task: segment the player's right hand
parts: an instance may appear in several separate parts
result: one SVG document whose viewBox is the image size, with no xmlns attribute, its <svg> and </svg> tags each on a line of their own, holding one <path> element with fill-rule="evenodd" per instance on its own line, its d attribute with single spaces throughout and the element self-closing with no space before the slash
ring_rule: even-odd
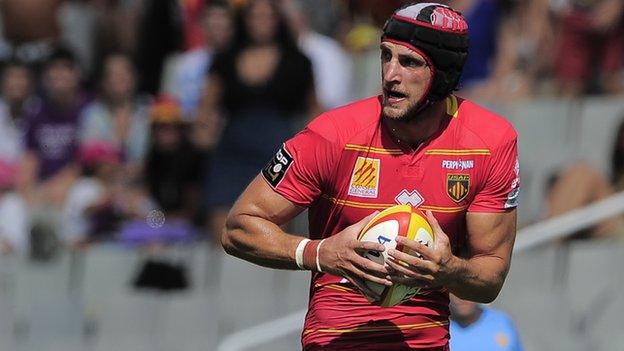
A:
<svg viewBox="0 0 624 351">
<path fill-rule="evenodd" d="M 346 228 L 340 232 L 326 239 L 321 246 L 319 252 L 319 263 L 323 272 L 325 272 L 346 278 L 350 282 L 367 295 L 376 299 L 380 297 L 379 294 L 373 291 L 364 284 L 365 279 L 379 284 L 391 286 L 392 282 L 388 279 L 388 272 L 387 268 L 362 256 L 365 252 L 372 251 L 383 252 L 385 248 L 382 244 L 366 241 L 358 241 L 358 235 L 365 226 L 378 212 L 375 212 L 356 223 Z"/>
</svg>

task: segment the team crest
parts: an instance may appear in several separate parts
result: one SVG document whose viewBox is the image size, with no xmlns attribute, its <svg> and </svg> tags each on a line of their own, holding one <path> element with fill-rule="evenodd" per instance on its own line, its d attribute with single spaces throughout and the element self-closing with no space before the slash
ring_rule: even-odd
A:
<svg viewBox="0 0 624 351">
<path fill-rule="evenodd" d="M 376 198 L 378 195 L 379 182 L 380 166 L 380 160 L 372 158 L 358 157 L 351 177 L 349 190 L 348 194 L 354 196 L 368 198 Z"/>
<path fill-rule="evenodd" d="M 465 199 L 469 192 L 470 182 L 470 175 L 466 174 L 447 174 L 447 182 L 446 180 L 447 193 L 452 200 L 456 202 L 459 202 Z"/>
</svg>

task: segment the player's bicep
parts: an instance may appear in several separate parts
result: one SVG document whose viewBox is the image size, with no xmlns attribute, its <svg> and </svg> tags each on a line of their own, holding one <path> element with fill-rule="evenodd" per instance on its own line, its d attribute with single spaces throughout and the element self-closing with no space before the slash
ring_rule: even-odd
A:
<svg viewBox="0 0 624 351">
<path fill-rule="evenodd" d="M 506 266 L 507 270 L 511 256 L 512 250 L 515 239 L 516 229 L 517 213 L 516 208 L 505 212 L 486 213 L 482 212 L 468 212 L 466 219 L 468 235 L 468 255 L 472 257 L 479 256 L 488 256 L 500 258 Z"/>
<path fill-rule="evenodd" d="M 272 189 L 270 185 L 262 178 L 262 175 L 258 175 L 250 184 L 237 200 L 233 206 L 228 217 L 228 225 L 237 225 L 240 216 L 249 216 L 253 218 L 263 219 L 278 225 L 285 224 L 304 210 L 304 208 L 295 204 Z"/>
</svg>

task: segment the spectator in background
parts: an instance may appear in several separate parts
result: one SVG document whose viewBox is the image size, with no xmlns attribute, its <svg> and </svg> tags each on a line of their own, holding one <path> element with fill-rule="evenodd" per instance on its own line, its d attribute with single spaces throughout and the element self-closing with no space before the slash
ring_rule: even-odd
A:
<svg viewBox="0 0 624 351">
<path fill-rule="evenodd" d="M 146 161 L 146 182 L 151 196 L 168 218 L 176 218 L 191 221 L 197 213 L 201 193 L 200 189 L 203 178 L 202 156 L 190 141 L 187 135 L 186 125 L 183 121 L 181 108 L 173 98 L 166 96 L 162 96 L 155 101 L 151 109 L 152 135 L 152 141 Z"/>
<path fill-rule="evenodd" d="M 0 219 L 0 254 L 7 254 L 15 252 L 22 252 L 28 247 L 28 209 L 23 197 L 16 191 L 16 181 L 18 165 L 24 154 L 23 140 L 24 134 L 24 115 L 28 105 L 34 103 L 34 99 L 31 94 L 33 86 L 32 75 L 28 67 L 18 61 L 9 61 L 2 69 L 0 75 Z"/>
<path fill-rule="evenodd" d="M 352 98 L 358 99 L 377 94 L 381 92 L 379 68 L 379 46 L 381 34 L 380 30 L 383 25 L 383 21 L 379 24 L 379 16 L 385 16 L 384 20 L 399 6 L 399 1 L 382 1 L 374 0 L 362 1 L 350 0 L 348 2 L 351 15 L 346 21 L 345 25 L 348 29 L 344 38 L 345 45 L 351 54 L 354 72 L 352 85 L 353 91 Z"/>
<path fill-rule="evenodd" d="M 28 246 L 28 209 L 26 204 L 22 197 L 15 191 L 15 186 L 17 170 L 15 164 L 6 162 L 0 159 L 0 218 L 3 218 L 0 222 L 0 255 L 10 254 L 16 252 L 23 253 Z"/>
<path fill-rule="evenodd" d="M 44 98 L 27 116 L 25 138 L 26 152 L 20 164 L 19 188 L 34 210 L 33 227 L 46 230 L 45 238 L 53 235 L 49 231 L 58 230 L 60 217 L 59 212 L 64 202 L 68 190 L 79 174 L 76 156 L 78 141 L 79 117 L 83 111 L 87 101 L 80 88 L 80 71 L 75 57 L 71 51 L 59 47 L 50 57 L 44 66 L 43 75 Z M 38 244 L 40 240 L 33 240 L 33 244 Z"/>
<path fill-rule="evenodd" d="M 102 59 L 112 52 L 124 52 L 134 54 L 137 46 L 137 39 L 139 27 L 138 22 L 142 1 L 106 0 L 92 0 L 91 3 L 94 9 L 95 20 L 93 34 L 93 43 L 93 56 L 94 58 L 93 67 L 102 67 Z"/>
<path fill-rule="evenodd" d="M 228 122 L 215 151 L 206 196 L 212 215 L 211 226 L 214 234 L 218 235 L 224 224 L 228 209 L 247 184 L 270 158 L 281 143 L 292 135 L 297 117 L 303 117 L 317 106 L 316 102 L 311 62 L 299 50 L 288 28 L 277 2 L 273 0 L 252 0 L 238 14 L 236 37 L 231 50 L 216 57 L 210 70 L 206 89 L 204 94 L 198 123 L 215 126 L 221 112 Z"/>
<path fill-rule="evenodd" d="M 321 108 L 326 110 L 343 105 L 352 100 L 351 92 L 352 74 L 353 67 L 351 59 L 346 52 L 337 41 L 330 37 L 320 34 L 309 27 L 307 16 L 311 9 L 304 8 L 295 0 L 283 0 L 285 11 L 289 18 L 300 49 L 312 62 L 316 92 Z"/>
<path fill-rule="evenodd" d="M 38 66 L 47 60 L 48 56 L 54 51 L 60 37 L 60 28 L 57 17 L 59 9 L 63 0 L 2 0 L 0 4 L 0 21 L 3 27 L 4 37 L 9 47 L 8 54 L 30 64 Z"/>
<path fill-rule="evenodd" d="M 103 61 L 103 65 L 100 71 L 100 91 L 97 98 L 86 107 L 81 117 L 80 140 L 82 144 L 87 144 L 104 141 L 113 145 L 121 152 L 126 175 L 131 178 L 140 176 L 149 141 L 149 98 L 143 95 L 139 95 L 136 90 L 136 72 L 133 64 L 129 56 L 121 53 L 114 53 L 107 56 Z"/>
<path fill-rule="evenodd" d="M 554 37 L 554 25 L 549 17 L 549 0 L 506 1 L 476 0 L 462 1 L 456 0 L 452 3 L 462 3 L 462 6 L 468 6 L 468 21 L 474 21 L 478 39 L 471 42 L 467 65 L 470 71 L 462 77 L 463 85 L 461 94 L 484 102 L 497 103 L 526 99 L 540 93 L 541 85 L 549 75 L 553 59 L 552 48 Z M 488 21 L 489 25 L 484 26 Z"/>
<path fill-rule="evenodd" d="M 449 1 L 449 5 L 463 13 L 469 25 L 471 39 L 469 43 L 468 57 L 464 69 L 461 80 L 460 86 L 466 94 L 472 96 L 469 91 L 474 89 L 478 89 L 480 85 L 486 84 L 491 77 L 495 64 L 497 53 L 497 43 L 499 26 L 501 19 L 501 12 L 499 1 L 495 0 L 455 0 Z"/>
<path fill-rule="evenodd" d="M 553 56 L 554 25 L 549 18 L 549 0 L 528 0 L 526 1 L 511 1 L 500 25 L 497 47 L 496 59 L 493 63 L 491 78 L 477 89 L 471 89 L 471 93 L 481 100 L 497 103 L 529 98 L 540 93 L 542 83 L 546 82 L 544 78 L 550 78 L 548 73 L 551 68 Z"/>
<path fill-rule="evenodd" d="M 63 237 L 70 247 L 78 248 L 92 241 L 112 237 L 117 229 L 124 214 L 120 213 L 118 204 L 122 201 L 120 188 L 118 184 L 123 176 L 120 171 L 121 153 L 115 144 L 105 141 L 91 141 L 81 145 L 78 154 L 82 175 L 72 186 L 68 194 L 66 203 L 63 209 Z"/>
<path fill-rule="evenodd" d="M 167 66 L 162 89 L 169 94 L 175 96 L 181 105 L 185 121 L 193 121 L 196 116 L 202 89 L 205 89 L 206 74 L 216 53 L 225 51 L 232 41 L 233 33 L 233 12 L 226 1 L 211 1 L 202 12 L 201 20 L 204 41 L 203 45 L 178 56 L 173 56 Z"/>
<path fill-rule="evenodd" d="M 15 166 L 22 156 L 24 151 L 23 143 L 24 127 L 24 117 L 29 106 L 35 105 L 37 100 L 32 93 L 34 87 L 33 76 L 28 66 L 18 61 L 10 61 L 1 69 L 0 78 L 0 160 Z"/>
<path fill-rule="evenodd" d="M 159 92 L 165 58 L 174 52 L 183 48 L 183 21 L 180 6 L 178 0 L 146 0 L 141 2 L 142 6 L 141 16 L 139 20 L 136 45 L 136 60 L 139 73 L 138 90 L 156 96 Z"/>
<path fill-rule="evenodd" d="M 183 24 L 183 37 L 184 41 L 183 46 L 183 51 L 190 51 L 202 47 L 205 41 L 204 35 L 206 33 L 202 27 L 202 18 L 206 4 L 210 5 L 210 4 L 215 2 L 215 0 L 184 0 L 179 1 Z"/>
<path fill-rule="evenodd" d="M 33 104 L 37 100 L 33 94 L 35 86 L 33 73 L 29 67 L 23 62 L 16 60 L 11 60 L 4 64 L 0 70 L 0 104 L 8 109 L 9 119 L 18 126 L 22 126 L 25 113 L 27 108 Z"/>
<path fill-rule="evenodd" d="M 578 162 L 568 166 L 557 172 L 549 179 L 546 188 L 546 197 L 547 217 L 554 217 L 575 209 L 580 208 L 613 195 L 615 192 L 624 191 L 624 121 L 618 128 L 614 141 L 611 158 L 611 182 L 601 173 L 586 163 Z M 624 218 L 617 216 L 602 221 L 591 227 L 580 230 L 570 238 L 581 239 L 611 237 L 624 234 Z"/>
<path fill-rule="evenodd" d="M 509 316 L 501 311 L 459 298 L 451 294 L 449 294 L 451 315 L 450 334 L 451 335 L 450 342 L 451 350 L 456 351 L 522 351 L 523 347 L 515 325 Z"/>
<path fill-rule="evenodd" d="M 588 92 L 592 84 L 597 84 L 598 91 L 609 93 L 615 93 L 621 91 L 622 87 L 621 77 L 617 73 L 623 68 L 624 50 L 624 3 L 620 0 L 567 0 L 567 1 L 552 2 L 562 4 L 554 9 L 561 23 L 557 50 L 554 63 L 555 74 L 560 94 L 566 96 L 576 96 Z M 597 82 L 591 78 L 597 76 Z"/>
</svg>

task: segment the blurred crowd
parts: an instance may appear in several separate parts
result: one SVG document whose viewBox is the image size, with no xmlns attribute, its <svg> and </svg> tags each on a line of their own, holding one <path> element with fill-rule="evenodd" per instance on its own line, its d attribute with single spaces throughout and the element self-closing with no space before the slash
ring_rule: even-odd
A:
<svg viewBox="0 0 624 351">
<path fill-rule="evenodd" d="M 25 252 L 38 259 L 51 258 L 59 246 L 78 248 L 103 240 L 117 240 L 130 245 L 175 242 L 204 238 L 213 242 L 232 202 L 285 139 L 318 113 L 361 97 L 376 94 L 379 89 L 378 44 L 383 21 L 395 8 L 410 1 L 392 0 L 4 0 L 0 2 L 0 220 L 0 252 Z M 589 94 L 618 94 L 623 89 L 624 25 L 624 2 L 617 0 L 456 0 L 445 1 L 466 15 L 470 26 L 470 53 L 461 84 L 461 95 L 485 102 L 510 102 L 542 96 L 574 97 Z M 614 165 L 622 169 L 622 144 Z"/>
</svg>

